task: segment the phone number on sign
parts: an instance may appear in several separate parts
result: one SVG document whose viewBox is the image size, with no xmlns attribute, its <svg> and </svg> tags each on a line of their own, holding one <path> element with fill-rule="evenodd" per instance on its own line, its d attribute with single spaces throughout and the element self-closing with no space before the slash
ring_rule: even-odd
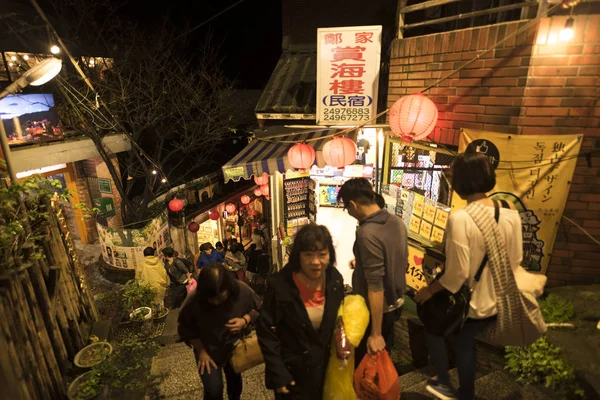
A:
<svg viewBox="0 0 600 400">
<path fill-rule="evenodd" d="M 366 121 L 370 120 L 370 108 L 324 108 L 324 120 L 329 121 Z"/>
</svg>

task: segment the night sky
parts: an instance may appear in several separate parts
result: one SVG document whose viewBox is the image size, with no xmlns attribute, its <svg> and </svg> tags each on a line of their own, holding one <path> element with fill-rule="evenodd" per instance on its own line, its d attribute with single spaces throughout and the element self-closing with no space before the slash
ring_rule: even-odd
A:
<svg viewBox="0 0 600 400">
<path fill-rule="evenodd" d="M 224 59 L 223 67 L 228 77 L 238 82 L 237 87 L 243 89 L 263 89 L 267 82 L 281 53 L 281 0 L 244 0 L 239 4 L 189 35 L 185 51 L 193 54 L 195 47 L 203 44 L 205 36 L 210 33 L 216 43 L 220 44 L 220 53 Z M 193 2 L 186 0 L 173 0 L 158 2 L 131 0 L 122 11 L 124 17 L 140 23 L 149 29 L 166 17 L 174 24 L 182 28 L 196 26 L 228 7 L 238 2 L 238 0 L 201 1 Z"/>
</svg>

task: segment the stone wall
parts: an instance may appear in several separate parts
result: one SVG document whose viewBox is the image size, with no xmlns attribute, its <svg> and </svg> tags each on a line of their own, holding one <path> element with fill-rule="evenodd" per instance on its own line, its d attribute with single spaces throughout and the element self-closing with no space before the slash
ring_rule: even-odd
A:
<svg viewBox="0 0 600 400">
<path fill-rule="evenodd" d="M 586 229 L 594 238 L 600 236 L 600 15 L 574 16 L 574 38 L 565 44 L 559 41 L 559 33 L 566 21 L 566 17 L 544 18 L 540 24 L 507 41 L 427 93 L 440 109 L 439 120 L 431 139 L 440 143 L 457 145 L 460 128 L 466 128 L 513 134 L 584 134 L 581 154 L 589 154 L 589 162 L 584 156 L 578 160 L 564 214 Z M 463 64 L 528 22 L 521 21 L 397 40 L 393 43 L 388 101 L 388 107 L 404 95 L 418 92 Z M 565 221 L 560 226 L 547 274 L 550 285 L 557 285 L 600 281 L 600 247 L 576 227 Z"/>
</svg>

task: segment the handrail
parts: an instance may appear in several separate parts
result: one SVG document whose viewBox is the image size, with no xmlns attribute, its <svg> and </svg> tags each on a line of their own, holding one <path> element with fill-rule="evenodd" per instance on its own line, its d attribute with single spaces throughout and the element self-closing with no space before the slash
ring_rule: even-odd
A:
<svg viewBox="0 0 600 400">
<path fill-rule="evenodd" d="M 422 26 L 433 25 L 456 20 L 463 19 L 485 15 L 497 13 L 511 10 L 529 7 L 534 7 L 538 5 L 538 3 L 530 2 L 525 2 L 511 5 L 498 7 L 485 10 L 476 11 L 457 15 L 453 16 L 440 18 L 402 26 L 401 29 L 404 30 Z"/>
<path fill-rule="evenodd" d="M 403 14 L 409 13 L 443 5 L 456 2 L 463 1 L 465 0 L 431 0 L 425 2 L 408 6 L 403 7 L 400 9 L 400 13 Z"/>
</svg>

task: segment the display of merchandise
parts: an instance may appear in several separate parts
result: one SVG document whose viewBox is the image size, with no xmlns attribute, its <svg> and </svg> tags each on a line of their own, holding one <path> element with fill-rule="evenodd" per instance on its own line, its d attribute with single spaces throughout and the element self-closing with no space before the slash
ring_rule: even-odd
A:
<svg viewBox="0 0 600 400">
<path fill-rule="evenodd" d="M 287 231 L 288 236 L 293 237 L 301 227 L 316 219 L 316 182 L 309 178 L 302 178 L 284 179 L 285 215 Z"/>
<path fill-rule="evenodd" d="M 394 208 L 390 201 L 393 197 L 392 194 L 396 193 L 395 213 L 403 220 L 412 236 L 423 239 L 430 242 L 437 247 L 442 247 L 445 239 L 445 230 L 450 211 L 450 208 L 443 204 L 433 201 L 418 193 L 399 188 L 393 185 L 387 185 L 387 187 L 383 187 L 382 193 L 386 201 L 386 205 L 390 211 Z"/>
</svg>

